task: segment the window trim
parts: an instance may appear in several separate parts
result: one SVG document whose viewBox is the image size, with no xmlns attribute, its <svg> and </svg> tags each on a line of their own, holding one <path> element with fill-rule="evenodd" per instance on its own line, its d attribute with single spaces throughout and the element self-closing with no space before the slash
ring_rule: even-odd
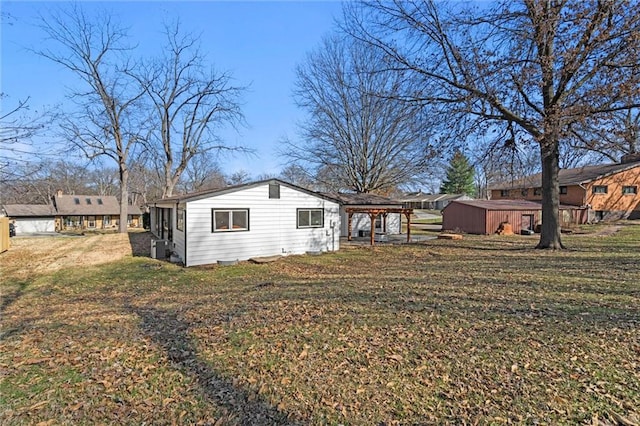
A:
<svg viewBox="0 0 640 426">
<path fill-rule="evenodd" d="M 622 195 L 637 195 L 638 193 L 638 187 L 634 185 L 625 185 L 623 186 L 622 187 Z"/>
<path fill-rule="evenodd" d="M 608 192 L 608 186 L 606 185 L 594 185 L 592 188 L 592 194 L 607 194 Z"/>
<path fill-rule="evenodd" d="M 296 229 L 307 229 L 320 228 L 324 228 L 324 208 L 296 208 Z M 309 224 L 311 225 L 305 226 L 300 226 L 300 213 L 304 211 L 309 211 Z M 321 212 L 321 221 L 319 225 L 315 225 L 311 224 L 311 212 L 316 211 Z"/>
<path fill-rule="evenodd" d="M 237 232 L 245 232 L 250 230 L 250 208 L 212 208 L 211 211 L 211 232 L 214 233 Z M 216 229 L 215 216 L 217 212 L 229 212 L 229 224 L 231 225 L 230 229 Z M 246 216 L 246 228 L 233 228 L 233 212 L 245 212 Z"/>
<path fill-rule="evenodd" d="M 176 229 L 179 231 L 184 232 L 184 226 L 186 218 L 186 209 L 183 207 L 179 207 L 177 208 L 176 217 Z"/>
</svg>

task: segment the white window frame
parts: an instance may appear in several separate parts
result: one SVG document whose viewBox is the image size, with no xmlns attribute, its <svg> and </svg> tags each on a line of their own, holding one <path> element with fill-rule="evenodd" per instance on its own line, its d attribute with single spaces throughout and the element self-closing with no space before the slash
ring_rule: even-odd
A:
<svg viewBox="0 0 640 426">
<path fill-rule="evenodd" d="M 250 209 L 246 208 L 231 208 L 233 209 L 225 208 L 220 209 L 212 209 L 212 233 L 227 232 L 238 232 L 249 231 Z M 225 213 L 225 211 L 228 215 L 228 224 L 230 224 L 230 227 L 226 229 L 221 228 L 219 229 L 217 228 L 216 219 L 216 213 Z M 240 228 L 234 228 L 233 225 L 234 221 L 233 220 L 235 214 L 245 214 L 246 227 Z"/>
<path fill-rule="evenodd" d="M 324 208 L 298 208 L 296 215 L 296 225 L 298 229 L 320 228 L 324 227 Z M 312 212 L 320 212 L 321 215 L 319 224 L 312 224 Z M 300 214 L 308 214 L 308 221 L 309 225 L 300 225 Z"/>
<path fill-rule="evenodd" d="M 592 188 L 592 193 L 595 194 L 607 194 L 608 192 L 608 186 L 606 185 L 594 185 Z"/>
</svg>

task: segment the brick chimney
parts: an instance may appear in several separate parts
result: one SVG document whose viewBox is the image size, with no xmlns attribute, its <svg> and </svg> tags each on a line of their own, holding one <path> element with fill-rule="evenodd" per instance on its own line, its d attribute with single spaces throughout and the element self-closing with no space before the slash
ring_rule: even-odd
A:
<svg viewBox="0 0 640 426">
<path fill-rule="evenodd" d="M 623 155 L 620 160 L 621 165 L 622 164 L 631 163 L 633 162 L 640 161 L 640 153 L 632 153 L 624 155 Z"/>
</svg>

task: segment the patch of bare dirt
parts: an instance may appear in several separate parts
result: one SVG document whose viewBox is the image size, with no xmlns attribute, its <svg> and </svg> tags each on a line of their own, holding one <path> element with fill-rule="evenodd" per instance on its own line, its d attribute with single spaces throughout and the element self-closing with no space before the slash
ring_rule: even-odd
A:
<svg viewBox="0 0 640 426">
<path fill-rule="evenodd" d="M 32 274 L 47 273 L 70 267 L 84 267 L 108 263 L 135 254 L 142 255 L 144 242 L 149 239 L 146 233 L 140 233 L 134 238 L 130 238 L 129 234 L 105 234 L 81 236 L 30 237 L 12 238 L 10 250 L 0 255 L 0 272 L 18 276 L 27 276 Z M 146 246 L 148 254 L 149 242 Z"/>
<path fill-rule="evenodd" d="M 605 237 L 613 235 L 617 233 L 622 227 L 621 225 L 609 225 L 594 232 L 575 233 L 575 235 L 583 236 L 596 237 Z"/>
</svg>

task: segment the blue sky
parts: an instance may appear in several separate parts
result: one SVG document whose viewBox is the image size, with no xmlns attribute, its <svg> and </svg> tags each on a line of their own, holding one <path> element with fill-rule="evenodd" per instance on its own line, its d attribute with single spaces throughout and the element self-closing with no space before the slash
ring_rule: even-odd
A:
<svg viewBox="0 0 640 426">
<path fill-rule="evenodd" d="M 307 53 L 318 45 L 322 38 L 330 32 L 341 15 L 341 3 L 337 1 L 282 1 L 276 2 L 258 1 L 134 2 L 116 1 L 111 2 L 81 2 L 83 8 L 90 14 L 92 10 L 105 9 L 112 11 L 130 31 L 133 41 L 139 44 L 139 55 L 148 55 L 162 43 L 162 22 L 180 18 L 184 30 L 201 35 L 202 50 L 217 69 L 230 71 L 238 84 L 251 86 L 245 94 L 243 112 L 249 126 L 238 133 L 225 132 L 224 137 L 231 144 L 243 145 L 255 150 L 255 156 L 227 158 L 221 164 L 227 173 L 243 169 L 255 176 L 259 174 L 278 174 L 284 160 L 277 156 L 277 142 L 284 136 L 295 138 L 295 123 L 305 116 L 294 104 L 291 94 L 294 82 L 295 66 L 303 61 Z M 65 93 L 78 81 L 73 74 L 57 65 L 28 51 L 42 43 L 45 35 L 35 26 L 39 14 L 46 15 L 49 9 L 66 6 L 64 2 L 11 2 L 1 1 L 0 5 L 3 14 L 1 40 L 1 91 L 9 96 L 2 104 L 2 112 L 11 107 L 20 99 L 30 98 L 30 109 L 37 110 L 65 103 Z"/>
</svg>

